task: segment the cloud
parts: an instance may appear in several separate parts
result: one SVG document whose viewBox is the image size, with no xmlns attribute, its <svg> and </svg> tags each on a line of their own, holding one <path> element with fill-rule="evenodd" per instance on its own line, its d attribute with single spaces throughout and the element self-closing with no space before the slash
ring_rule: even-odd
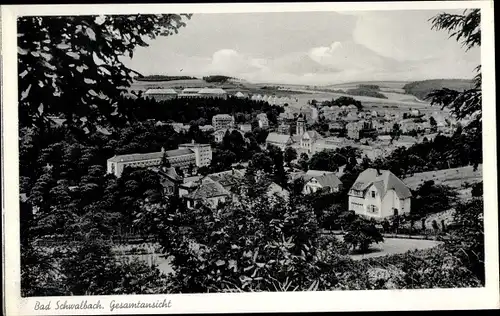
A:
<svg viewBox="0 0 500 316">
<path fill-rule="evenodd" d="M 206 72 L 209 72 L 221 74 L 232 75 L 257 71 L 261 69 L 260 61 L 239 53 L 233 49 L 222 49 L 215 52 L 212 57 L 211 62 L 207 67 Z"/>
</svg>

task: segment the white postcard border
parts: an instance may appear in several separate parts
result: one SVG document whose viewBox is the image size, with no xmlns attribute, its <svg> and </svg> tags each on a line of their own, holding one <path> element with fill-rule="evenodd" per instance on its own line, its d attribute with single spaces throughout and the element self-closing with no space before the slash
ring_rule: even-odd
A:
<svg viewBox="0 0 500 316">
<path fill-rule="evenodd" d="M 58 301 L 76 303 L 86 299 L 90 303 L 100 302 L 104 309 L 85 310 L 85 314 L 179 313 L 266 312 L 280 311 L 285 312 L 313 311 L 424 310 L 498 308 L 499 301 L 497 205 L 496 139 L 495 100 L 493 2 L 487 1 L 428 2 L 332 3 L 221 4 L 216 6 L 209 4 L 163 5 L 159 4 L 122 5 L 6 6 L 2 6 L 2 33 L 3 105 L 2 109 L 4 180 L 3 204 L 5 260 L 4 273 L 5 306 L 7 315 L 42 315 L 81 314 L 83 310 L 54 310 L 46 311 L 33 309 L 37 301 L 43 304 L 52 301 L 52 307 Z M 19 192 L 17 82 L 16 17 L 22 15 L 116 14 L 182 12 L 194 13 L 312 11 L 405 10 L 470 8 L 475 7 L 482 9 L 482 38 L 481 57 L 483 80 L 483 103 L 490 106 L 483 106 L 483 154 L 486 251 L 486 287 L 476 289 L 453 289 L 309 292 L 275 293 L 138 295 L 20 298 L 19 204 Z M 122 302 L 154 302 L 165 299 L 172 302 L 169 309 L 122 309 L 111 312 L 109 308 L 111 301 Z"/>
</svg>

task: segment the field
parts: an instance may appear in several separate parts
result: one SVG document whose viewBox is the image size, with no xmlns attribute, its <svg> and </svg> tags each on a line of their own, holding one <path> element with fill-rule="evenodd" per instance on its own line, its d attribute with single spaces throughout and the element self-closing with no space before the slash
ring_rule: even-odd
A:
<svg viewBox="0 0 500 316">
<path fill-rule="evenodd" d="M 479 165 L 478 170 L 474 172 L 472 166 L 458 168 L 446 169 L 435 171 L 424 172 L 415 174 L 412 176 L 404 179 L 403 182 L 411 189 L 416 189 L 420 185 L 429 180 L 433 180 L 437 184 L 441 184 L 456 188 L 461 188 L 463 184 L 467 182 L 471 184 L 476 183 L 482 181 L 483 177 L 482 169 L 482 165 Z"/>
</svg>

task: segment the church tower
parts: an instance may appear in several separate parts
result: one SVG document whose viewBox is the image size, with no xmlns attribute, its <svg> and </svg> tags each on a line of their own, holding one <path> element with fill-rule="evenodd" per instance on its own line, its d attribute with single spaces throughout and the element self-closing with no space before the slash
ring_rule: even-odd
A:
<svg viewBox="0 0 500 316">
<path fill-rule="evenodd" d="M 301 136 L 305 131 L 305 121 L 301 114 L 299 116 L 296 123 L 296 135 Z"/>
</svg>

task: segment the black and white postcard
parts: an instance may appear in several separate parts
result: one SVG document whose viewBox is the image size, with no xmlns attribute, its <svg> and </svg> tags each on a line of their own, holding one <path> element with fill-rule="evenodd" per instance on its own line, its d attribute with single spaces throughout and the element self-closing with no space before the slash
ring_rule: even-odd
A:
<svg viewBox="0 0 500 316">
<path fill-rule="evenodd" d="M 157 314 L 231 312 L 471 309 L 499 307 L 497 191 L 493 1 L 336 3 L 2 6 L 2 155 L 5 307 L 8 315 Z"/>
</svg>

